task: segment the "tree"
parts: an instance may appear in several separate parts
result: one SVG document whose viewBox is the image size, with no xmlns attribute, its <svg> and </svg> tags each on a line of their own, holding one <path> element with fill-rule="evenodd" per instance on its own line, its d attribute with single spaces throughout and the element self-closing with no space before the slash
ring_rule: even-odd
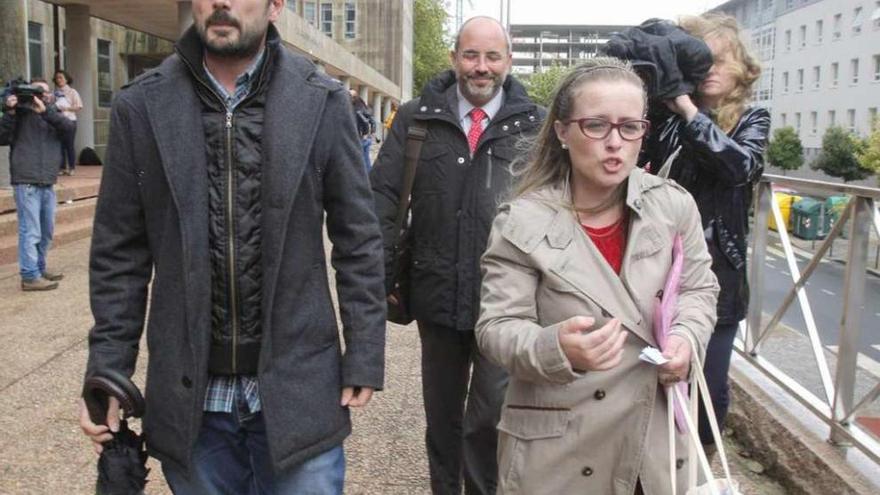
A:
<svg viewBox="0 0 880 495">
<path fill-rule="evenodd" d="M 414 37 L 413 68 L 413 92 L 415 96 L 419 95 L 427 82 L 441 72 L 449 68 L 449 55 L 450 47 L 445 24 L 447 19 L 447 13 L 442 0 L 415 0 L 414 5 L 413 31 Z"/>
<path fill-rule="evenodd" d="M 560 65 L 554 65 L 541 72 L 537 72 L 529 76 L 524 82 L 530 98 L 537 104 L 548 108 L 552 102 L 552 98 L 559 83 L 571 69 Z"/>
<path fill-rule="evenodd" d="M 846 182 L 864 179 L 871 175 L 871 171 L 861 167 L 855 156 L 864 146 L 860 140 L 841 127 L 829 127 L 823 137 L 822 150 L 812 166 L 813 170 L 820 170 L 830 176 L 842 178 Z"/>
<path fill-rule="evenodd" d="M 862 168 L 870 170 L 877 175 L 878 186 L 880 186 L 880 120 L 875 119 L 872 125 L 872 129 L 869 135 L 863 142 L 862 148 L 856 154 L 857 159 Z"/>
<path fill-rule="evenodd" d="M 773 138 L 768 147 L 767 152 L 768 161 L 774 166 L 783 170 L 784 175 L 789 170 L 795 170 L 801 167 L 804 161 L 802 144 L 796 131 L 791 126 L 776 129 L 773 134 Z"/>
</svg>

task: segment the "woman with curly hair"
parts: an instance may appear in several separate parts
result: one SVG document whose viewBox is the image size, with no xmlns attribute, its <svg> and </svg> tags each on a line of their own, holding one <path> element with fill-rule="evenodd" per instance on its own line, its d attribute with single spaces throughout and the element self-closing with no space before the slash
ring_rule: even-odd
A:
<svg viewBox="0 0 880 495">
<path fill-rule="evenodd" d="M 686 32 L 704 41 L 711 50 L 714 63 L 694 95 L 682 95 L 664 102 L 672 114 L 652 116 L 654 131 L 646 146 L 646 159 L 659 168 L 680 146 L 681 150 L 671 166 L 669 175 L 694 196 L 702 218 L 702 226 L 712 260 L 712 268 L 718 279 L 721 289 L 718 300 L 716 328 L 708 345 L 704 368 L 718 422 L 722 424 L 729 405 L 727 378 L 733 344 L 739 321 L 745 317 L 749 295 L 746 277 L 746 240 L 748 225 L 747 215 L 753 186 L 763 173 L 763 156 L 768 137 L 771 117 L 766 109 L 748 105 L 753 85 L 760 76 L 760 67 L 741 41 L 736 20 L 726 15 L 707 14 L 680 19 L 679 24 Z M 703 410 L 699 420 L 701 439 L 710 454 L 715 445 Z"/>
</svg>

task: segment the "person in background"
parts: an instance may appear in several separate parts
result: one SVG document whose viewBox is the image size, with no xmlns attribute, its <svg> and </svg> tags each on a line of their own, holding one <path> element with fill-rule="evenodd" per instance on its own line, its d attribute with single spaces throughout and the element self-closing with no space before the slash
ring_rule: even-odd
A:
<svg viewBox="0 0 880 495">
<path fill-rule="evenodd" d="M 482 259 L 482 296 L 476 335 L 481 352 L 511 374 L 498 429 L 499 493 L 511 494 L 667 494 L 677 482 L 678 493 L 684 493 L 686 474 L 671 480 L 667 398 L 663 387 L 687 378 L 693 352 L 702 355 L 714 324 L 717 284 L 693 199 L 681 187 L 636 168 L 642 142 L 650 127 L 645 117 L 647 97 L 642 82 L 626 61 L 599 56 L 575 68 L 561 82 L 528 158 L 513 200 L 503 205 L 493 224 L 487 250 Z M 643 348 L 657 345 L 651 328 L 656 296 L 664 287 L 672 260 L 672 245 L 677 235 L 682 239 L 684 259 L 678 305 L 663 355 L 670 361 L 659 366 L 638 359 Z M 678 436 L 678 452 L 684 452 L 685 439 Z"/>
<path fill-rule="evenodd" d="M 6 98 L 4 111 L 0 124 L 0 145 L 10 145 L 10 177 L 15 201 L 18 224 L 18 254 L 22 291 L 39 291 L 56 289 L 64 274 L 47 269 L 47 258 L 54 232 L 55 212 L 57 203 L 54 186 L 57 181 L 57 167 L 60 160 L 62 136 L 73 127 L 72 122 L 63 116 L 54 103 L 54 96 L 45 80 L 33 79 L 30 87 L 41 92 L 25 98 L 20 91 L 15 90 Z"/>
<path fill-rule="evenodd" d="M 353 88 L 349 92 L 351 100 L 355 122 L 360 137 L 365 168 L 369 174 L 371 167 L 371 163 L 370 152 L 376 127 L 375 119 L 366 104 Z"/>
<path fill-rule="evenodd" d="M 386 117 L 383 124 L 386 130 L 386 133 L 390 131 L 398 110 L 398 107 L 396 103 L 391 103 L 391 109 L 389 113 Z"/>
<path fill-rule="evenodd" d="M 390 291 L 394 269 L 394 227 L 403 180 L 408 131 L 416 122 L 423 122 L 428 133 L 422 147 L 412 192 L 411 260 L 409 301 L 412 315 L 417 321 L 421 343 L 422 384 L 427 424 L 426 439 L 432 491 L 436 494 L 461 494 L 462 480 L 467 494 L 494 494 L 497 484 L 496 427 L 508 374 L 485 358 L 477 349 L 473 331 L 479 307 L 479 263 L 500 198 L 506 196 L 513 181 L 511 162 L 518 152 L 516 142 L 536 132 L 545 112 L 530 100 L 523 85 L 511 74 L 511 42 L 504 27 L 495 19 L 477 16 L 462 24 L 450 56 L 453 67 L 427 83 L 419 98 L 402 105 L 370 175 L 377 212 L 385 235 L 386 291 Z"/>
<path fill-rule="evenodd" d="M 77 113 L 82 109 L 83 105 L 80 95 L 71 85 L 73 81 L 65 70 L 58 70 L 54 75 L 54 81 L 56 88 L 56 92 L 59 93 L 58 106 L 64 116 L 73 122 L 73 127 L 62 136 L 62 150 L 61 173 L 65 175 L 74 175 L 77 157 L 76 156 L 75 140 L 77 125 Z"/>
<path fill-rule="evenodd" d="M 747 51 L 734 18 L 719 14 L 706 14 L 702 16 L 681 18 L 680 25 L 686 32 L 706 42 L 712 52 L 714 63 L 694 95 L 682 95 L 664 102 L 671 113 L 660 113 L 652 117 L 654 130 L 646 146 L 645 158 L 658 168 L 681 146 L 681 151 L 671 166 L 669 176 L 694 196 L 702 218 L 702 226 L 712 259 L 712 268 L 720 284 L 717 312 L 718 320 L 707 349 L 704 370 L 719 425 L 723 424 L 729 405 L 728 374 L 732 349 L 739 322 L 746 316 L 749 294 L 746 266 L 746 241 L 748 225 L 748 213 L 753 185 L 761 177 L 770 124 L 770 114 L 765 108 L 748 106 L 754 84 L 761 72 L 757 62 Z M 708 454 L 714 452 L 714 442 L 705 413 L 701 408 L 699 421 L 700 435 Z"/>
</svg>

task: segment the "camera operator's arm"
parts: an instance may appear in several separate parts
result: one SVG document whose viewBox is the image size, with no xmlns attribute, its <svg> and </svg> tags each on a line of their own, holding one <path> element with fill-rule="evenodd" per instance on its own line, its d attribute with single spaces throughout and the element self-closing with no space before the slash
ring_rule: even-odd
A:
<svg viewBox="0 0 880 495">
<path fill-rule="evenodd" d="M 10 145 L 13 139 L 16 119 L 15 116 L 15 108 L 17 105 L 17 96 L 11 95 L 5 100 L 5 107 L 0 120 L 0 145 Z"/>
<path fill-rule="evenodd" d="M 34 98 L 35 107 L 35 111 L 42 116 L 44 120 L 48 123 L 60 133 L 70 132 L 76 124 L 72 121 L 64 116 L 62 112 L 60 112 L 54 104 L 46 104 L 39 98 Z"/>
</svg>

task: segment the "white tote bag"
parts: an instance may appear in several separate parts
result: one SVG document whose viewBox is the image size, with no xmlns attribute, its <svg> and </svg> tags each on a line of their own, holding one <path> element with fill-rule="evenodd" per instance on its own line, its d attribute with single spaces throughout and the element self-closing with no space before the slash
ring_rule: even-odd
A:
<svg viewBox="0 0 880 495">
<path fill-rule="evenodd" d="M 666 387 L 668 410 L 668 422 L 670 453 L 670 475 L 672 483 L 672 495 L 676 495 L 677 485 L 675 442 L 676 429 L 674 421 L 674 404 L 678 404 L 686 422 L 690 441 L 689 456 L 691 468 L 689 474 L 687 495 L 741 495 L 737 484 L 731 475 L 719 428 L 709 394 L 709 390 L 702 372 L 703 368 L 697 353 L 694 341 L 690 338 L 693 351 L 692 379 L 690 405 L 677 386 Z M 713 473 L 708 459 L 700 441 L 695 419 L 697 415 L 699 399 L 703 401 L 717 450 L 724 472 L 724 477 L 716 479 Z M 695 457 L 705 478 L 706 482 L 698 486 Z"/>
</svg>

